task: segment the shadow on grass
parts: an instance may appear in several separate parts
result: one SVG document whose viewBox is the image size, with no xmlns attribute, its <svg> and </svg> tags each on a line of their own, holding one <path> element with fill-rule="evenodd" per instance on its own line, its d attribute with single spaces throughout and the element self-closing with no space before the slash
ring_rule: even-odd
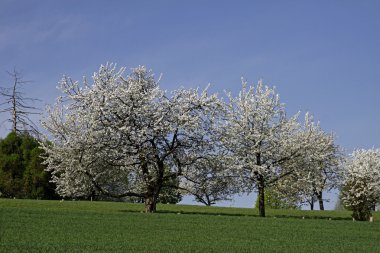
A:
<svg viewBox="0 0 380 253">
<path fill-rule="evenodd" d="M 157 210 L 156 213 L 161 214 L 174 214 L 195 215 L 220 216 L 241 217 L 261 217 L 257 214 L 246 214 L 234 213 L 212 212 L 206 212 L 188 211 L 178 210 L 180 211 L 162 210 Z M 333 220 L 352 220 L 352 218 L 350 217 L 330 217 L 326 216 L 310 215 L 301 216 L 297 215 L 267 215 L 266 218 L 273 218 L 302 219 L 306 219 Z M 135 210 L 120 210 L 120 212 L 129 213 L 144 213 L 143 211 Z"/>
<path fill-rule="evenodd" d="M 352 220 L 352 218 L 350 217 L 330 217 L 326 216 L 310 215 L 303 216 L 291 215 L 272 215 L 267 217 L 278 218 L 285 218 L 302 219 L 311 219 L 328 220 Z"/>
</svg>

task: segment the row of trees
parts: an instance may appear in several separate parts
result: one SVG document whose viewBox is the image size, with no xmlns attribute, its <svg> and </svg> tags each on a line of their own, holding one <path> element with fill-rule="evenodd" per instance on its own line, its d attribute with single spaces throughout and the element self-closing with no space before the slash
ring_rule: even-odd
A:
<svg viewBox="0 0 380 253">
<path fill-rule="evenodd" d="M 15 69 L 11 72 L 7 71 L 11 80 L 10 85 L 6 86 L 0 87 L 0 113 L 9 115 L 1 123 L 1 125 L 8 123 L 11 127 L 10 132 L 4 140 L 0 140 L 0 197 L 15 198 L 27 198 L 52 199 L 61 197 L 55 191 L 55 186 L 51 181 L 51 174 L 45 171 L 46 165 L 42 164 L 42 157 L 44 152 L 39 146 L 40 138 L 40 132 L 32 120 L 33 115 L 39 115 L 41 110 L 33 104 L 41 100 L 27 96 L 22 87 L 32 81 L 25 81 L 21 73 Z M 161 203 L 177 203 L 183 198 L 177 189 L 163 185 L 158 200 Z M 104 195 L 100 195 L 93 191 L 90 195 L 81 197 L 87 199 L 112 200 L 136 202 L 141 202 L 141 198 L 132 197 L 125 199 L 117 199 Z M 179 185 L 175 178 L 170 184 Z"/>
<path fill-rule="evenodd" d="M 56 185 L 51 182 L 51 174 L 47 171 L 42 158 L 44 152 L 40 147 L 38 139 L 27 132 L 20 131 L 19 133 L 11 131 L 5 139 L 0 139 L 0 197 L 11 198 L 46 199 L 57 199 L 61 198 L 56 192 Z M 182 196 L 177 189 L 163 186 L 157 202 L 175 204 L 182 200 Z M 120 199 L 110 198 L 109 196 L 96 194 L 96 192 L 92 192 L 89 196 L 80 196 L 81 198 L 86 199 L 138 202 L 142 202 L 141 198 L 134 198 Z M 173 182 L 170 183 L 178 186 L 178 182 Z"/>
<path fill-rule="evenodd" d="M 249 86 L 244 81 L 242 89 L 237 98 L 228 92 L 226 103 L 215 94 L 208 94 L 208 90 L 181 89 L 170 93 L 161 90 L 152 73 L 143 67 L 134 68 L 129 76 L 125 76 L 123 68 L 117 71 L 114 65 L 106 65 L 93 75 L 91 84 L 85 81 L 82 85 L 65 76 L 60 83 L 63 94 L 48 111 L 48 115 L 43 121 L 43 126 L 50 132 L 52 144 L 42 144 L 46 154 L 46 163 L 60 194 L 64 196 L 82 196 L 94 191 L 114 197 L 132 196 L 145 199 L 146 212 L 155 212 L 158 197 L 163 187 L 172 187 L 195 196 L 198 201 L 209 204 L 237 193 L 258 191 L 260 216 L 265 216 L 265 188 L 276 186 L 279 191 L 296 193 L 306 201 L 316 197 L 322 200 L 322 192 L 335 184 L 337 174 L 335 170 L 340 158 L 340 153 L 332 135 L 324 133 L 310 115 L 306 114 L 302 125 L 298 114 L 288 117 L 276 91 L 259 82 L 257 86 Z"/>
<path fill-rule="evenodd" d="M 99 72 L 94 74 L 92 84 L 85 80 L 82 85 L 65 76 L 59 84 L 63 94 L 54 106 L 48 108 L 47 114 L 42 123 L 50 135 L 48 140 L 40 141 L 41 149 L 36 149 L 34 163 L 39 165 L 40 170 L 46 169 L 44 176 L 46 185 L 46 174 L 56 187 L 57 193 L 63 197 L 86 198 L 92 197 L 117 199 L 126 198 L 131 201 L 144 202 L 146 212 L 155 212 L 157 202 L 174 203 L 180 201 L 182 195 L 193 195 L 197 201 L 209 205 L 228 198 L 237 193 L 249 193 L 255 190 L 258 194 L 257 205 L 261 216 L 265 216 L 265 206 L 280 208 L 296 208 L 303 204 L 309 204 L 312 210 L 317 200 L 320 210 L 324 210 L 323 192 L 340 187 L 343 204 L 354 212 L 354 219 L 369 220 L 373 206 L 380 200 L 379 150 L 356 150 L 350 158 L 345 158 L 335 142 L 333 134 L 326 134 L 307 112 L 301 121 L 299 113 L 289 118 L 275 89 L 263 85 L 261 81 L 254 87 L 243 81 L 241 90 L 237 97 L 227 92 L 224 99 L 214 94 L 208 94 L 208 90 L 180 89 L 171 93 L 161 90 L 152 73 L 140 66 L 126 76 L 124 68 L 117 70 L 114 65 L 100 66 Z M 0 172 L 0 182 L 0 191 L 7 196 L 36 197 L 37 190 L 23 190 L 30 180 L 28 165 L 19 171 L 21 186 L 16 186 L 15 173 L 9 172 L 11 167 L 7 157 L 1 165 Z M 16 121 L 21 117 L 13 117 L 13 131 L 9 138 L 30 138 L 30 129 L 19 132 Z M 15 97 L 13 92 L 13 96 L 6 96 L 12 116 L 20 112 L 18 100 L 24 97 Z M 15 74 L 14 92 L 19 80 Z M 44 156 L 44 165 L 39 159 Z M 18 157 L 17 161 L 28 160 Z"/>
</svg>

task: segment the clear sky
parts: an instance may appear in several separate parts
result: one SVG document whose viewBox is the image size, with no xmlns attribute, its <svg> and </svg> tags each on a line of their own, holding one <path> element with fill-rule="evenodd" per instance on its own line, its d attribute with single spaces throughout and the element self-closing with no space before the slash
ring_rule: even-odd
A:
<svg viewBox="0 0 380 253">
<path fill-rule="evenodd" d="M 380 81 L 380 1 L 375 0 L 355 1 L 342 0 L 310 1 L 306 0 L 292 1 L 211 1 L 180 1 L 138 0 L 134 1 L 14 0 L 0 0 L 0 86 L 7 86 L 10 81 L 5 71 L 15 67 L 23 72 L 25 79 L 34 81 L 24 89 L 30 96 L 42 99 L 44 104 L 51 104 L 59 94 L 56 88 L 58 82 L 64 74 L 79 80 L 84 76 L 90 77 L 101 65 L 109 61 L 128 68 L 144 65 L 153 70 L 157 75 L 164 74 L 160 86 L 169 90 L 184 87 L 204 87 L 211 82 L 212 90 L 222 93 L 225 89 L 237 93 L 241 85 L 239 78 L 243 77 L 253 84 L 261 77 L 266 84 L 276 87 L 290 115 L 298 111 L 311 111 L 326 131 L 337 133 L 337 143 L 349 152 L 356 148 L 380 147 L 380 122 L 379 103 Z M 235 201 L 237 206 L 252 206 L 252 199 L 242 198 Z M 1 125 L 0 138 L 7 134 L 9 126 Z M 0 115 L 1 121 L 8 115 Z"/>
</svg>

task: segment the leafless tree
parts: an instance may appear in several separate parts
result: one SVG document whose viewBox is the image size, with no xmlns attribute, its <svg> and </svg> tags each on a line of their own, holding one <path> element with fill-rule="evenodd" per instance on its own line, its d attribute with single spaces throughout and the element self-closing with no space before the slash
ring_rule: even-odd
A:
<svg viewBox="0 0 380 253">
<path fill-rule="evenodd" d="M 1 99 L 0 106 L 0 113 L 9 113 L 9 117 L 6 118 L 1 124 L 8 122 L 12 124 L 11 131 L 16 133 L 27 132 L 34 135 L 38 136 L 39 134 L 38 128 L 31 118 L 31 115 L 36 115 L 41 114 L 39 108 L 32 105 L 36 102 L 41 101 L 38 99 L 29 97 L 22 91 L 22 86 L 26 84 L 31 83 L 31 81 L 25 81 L 21 73 L 14 68 L 12 72 L 7 71 L 8 75 L 11 77 L 12 83 L 9 87 L 0 87 L 0 96 L 4 99 Z"/>
</svg>

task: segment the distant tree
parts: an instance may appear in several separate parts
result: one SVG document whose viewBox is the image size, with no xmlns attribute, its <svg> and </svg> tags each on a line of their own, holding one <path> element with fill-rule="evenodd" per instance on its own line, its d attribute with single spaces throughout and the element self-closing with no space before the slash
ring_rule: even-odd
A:
<svg viewBox="0 0 380 253">
<path fill-rule="evenodd" d="M 159 194 L 157 202 L 159 203 L 168 204 L 176 204 L 182 200 L 182 195 L 180 191 L 179 192 L 179 187 L 180 181 L 179 183 L 179 178 L 175 177 L 169 177 L 169 179 L 164 182 L 161 190 Z M 164 176 L 170 176 L 171 173 L 169 168 L 165 168 Z"/>
<path fill-rule="evenodd" d="M 2 197 L 31 198 L 37 198 L 50 199 L 59 197 L 54 192 L 55 186 L 49 182 L 51 175 L 47 172 L 45 172 L 46 167 L 42 163 L 40 156 L 43 150 L 39 148 L 39 144 L 37 140 L 27 133 L 18 134 L 12 131 L 6 138 L 0 141 L 0 191 Z"/>
<path fill-rule="evenodd" d="M 348 210 L 347 209 L 344 205 L 343 203 L 341 194 L 339 194 L 339 196 L 335 204 L 334 210 L 338 210 L 340 211 L 344 210 Z"/>
<path fill-rule="evenodd" d="M 363 149 L 359 150 L 355 150 L 352 154 L 350 159 L 348 159 L 345 165 L 344 178 L 341 190 L 343 204 L 353 211 L 352 217 L 356 220 L 364 221 L 369 220 L 371 213 L 375 206 L 380 200 L 380 149 L 372 149 L 366 150 Z"/>
<path fill-rule="evenodd" d="M 169 179 L 163 183 L 161 190 L 157 199 L 157 203 L 170 204 L 176 204 L 182 200 L 182 195 L 179 189 L 179 182 L 178 178 L 169 177 Z M 117 197 L 113 197 L 107 194 L 102 193 L 102 192 L 97 190 L 96 187 L 89 185 L 88 190 L 81 194 L 72 197 L 83 199 L 103 200 L 110 201 L 116 201 L 138 203 L 144 203 L 144 197 L 135 196 Z M 112 186 L 112 182 L 106 187 L 112 191 L 118 191 L 118 185 Z M 164 176 L 169 176 L 171 172 L 169 168 L 165 168 Z"/>
<path fill-rule="evenodd" d="M 22 74 L 15 69 L 14 68 L 13 72 L 7 72 L 12 79 L 12 84 L 8 87 L 0 87 L 0 97 L 4 98 L 0 104 L 0 113 L 9 113 L 9 118 L 1 123 L 7 122 L 11 123 L 11 131 L 16 133 L 27 132 L 37 136 L 39 135 L 38 127 L 34 123 L 31 118 L 32 115 L 40 114 L 39 109 L 31 104 L 32 103 L 41 100 L 26 96 L 24 92 L 21 91 L 23 85 L 31 82 L 23 80 Z"/>
<path fill-rule="evenodd" d="M 274 209 L 299 209 L 300 205 L 297 199 L 291 198 L 292 196 L 289 197 L 278 192 L 278 191 L 271 189 L 273 188 L 268 188 L 266 189 L 265 198 L 265 205 L 267 208 Z M 255 208 L 259 208 L 259 198 L 257 198 L 256 201 Z"/>
<path fill-rule="evenodd" d="M 170 204 L 176 204 L 182 200 L 182 195 L 178 188 L 170 186 L 167 186 L 164 184 L 158 197 L 157 202 L 157 203 Z"/>
<path fill-rule="evenodd" d="M 182 187 L 184 194 L 192 195 L 195 199 L 198 202 L 208 206 L 214 205 L 218 201 L 231 200 L 231 196 L 235 193 L 237 193 L 235 189 L 234 177 L 227 174 L 228 170 L 224 161 L 220 158 L 222 154 L 218 154 L 217 156 L 207 160 L 203 160 L 199 162 L 193 166 L 193 172 L 185 176 L 186 180 Z"/>
</svg>

